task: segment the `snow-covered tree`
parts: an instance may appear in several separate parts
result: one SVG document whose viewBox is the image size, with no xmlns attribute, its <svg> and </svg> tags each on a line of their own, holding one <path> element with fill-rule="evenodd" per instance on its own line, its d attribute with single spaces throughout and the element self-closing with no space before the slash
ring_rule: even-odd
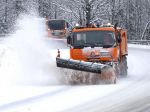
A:
<svg viewBox="0 0 150 112">
<path fill-rule="evenodd" d="M 82 25 L 85 25 L 91 23 L 97 23 L 102 24 L 108 22 L 110 22 L 114 24 L 117 22 L 119 23 L 119 26 L 126 28 L 128 31 L 128 38 L 131 39 L 150 39 L 149 33 L 144 34 L 148 36 L 146 36 L 142 37 L 145 28 L 147 24 L 150 20 L 150 0 L 0 0 L 0 33 L 7 33 L 13 30 L 14 28 L 15 21 L 16 21 L 20 14 L 31 14 L 38 15 L 41 17 L 47 17 L 50 19 L 64 19 L 73 25 L 78 22 Z M 150 31 L 146 29 L 146 32 Z M 146 28 L 150 29 L 149 27 Z"/>
</svg>

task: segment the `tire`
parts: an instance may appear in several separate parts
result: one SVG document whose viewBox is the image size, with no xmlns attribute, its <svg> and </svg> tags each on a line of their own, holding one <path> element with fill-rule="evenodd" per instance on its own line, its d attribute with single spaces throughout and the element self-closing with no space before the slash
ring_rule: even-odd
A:
<svg viewBox="0 0 150 112">
<path fill-rule="evenodd" d="M 126 77 L 127 77 L 128 73 L 127 58 L 126 56 L 123 56 L 121 67 L 120 72 L 121 70 L 121 76 Z"/>
</svg>

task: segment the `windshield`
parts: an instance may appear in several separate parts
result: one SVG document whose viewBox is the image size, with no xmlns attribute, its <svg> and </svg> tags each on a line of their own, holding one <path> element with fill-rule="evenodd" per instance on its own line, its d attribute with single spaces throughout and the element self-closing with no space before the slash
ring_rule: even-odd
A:
<svg viewBox="0 0 150 112">
<path fill-rule="evenodd" d="M 60 30 L 65 29 L 65 21 L 63 20 L 50 20 L 48 23 L 48 27 L 53 30 Z"/>
<path fill-rule="evenodd" d="M 116 45 L 116 41 L 114 32 L 110 31 L 86 31 L 82 32 L 77 32 L 73 34 L 73 46 L 76 47 L 112 47 Z"/>
</svg>

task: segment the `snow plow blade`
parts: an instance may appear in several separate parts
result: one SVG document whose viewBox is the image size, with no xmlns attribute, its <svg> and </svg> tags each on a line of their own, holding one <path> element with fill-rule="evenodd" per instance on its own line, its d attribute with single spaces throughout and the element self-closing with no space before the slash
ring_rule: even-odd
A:
<svg viewBox="0 0 150 112">
<path fill-rule="evenodd" d="M 91 62 L 87 62 L 76 60 L 69 59 L 67 60 L 68 59 L 63 59 L 59 57 L 56 57 L 56 61 L 57 67 L 67 68 L 70 69 L 82 71 L 94 73 L 98 73 L 101 74 L 101 68 L 105 66 L 103 64 L 99 64 Z"/>
<path fill-rule="evenodd" d="M 81 61 L 77 60 L 67 59 L 63 59 L 59 57 L 56 57 L 56 61 L 57 67 L 63 68 L 67 68 L 65 69 L 60 69 L 62 70 L 61 73 L 64 72 L 65 82 L 66 84 L 66 82 L 70 84 L 101 84 L 115 84 L 116 82 L 116 75 L 115 71 L 111 66 L 103 64 L 90 62 Z"/>
</svg>

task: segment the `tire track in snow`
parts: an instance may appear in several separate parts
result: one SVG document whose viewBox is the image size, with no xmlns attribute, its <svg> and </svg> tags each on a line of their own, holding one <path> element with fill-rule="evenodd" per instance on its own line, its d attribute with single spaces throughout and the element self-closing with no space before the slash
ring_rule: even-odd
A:
<svg viewBox="0 0 150 112">
<path fill-rule="evenodd" d="M 141 68 L 141 69 L 143 72 L 143 74 L 141 76 L 141 71 L 133 72 L 135 74 L 129 74 L 129 76 L 123 80 L 124 82 L 124 83 L 128 83 L 123 87 L 114 92 L 109 94 L 106 96 L 101 98 L 101 97 L 94 99 L 91 100 L 81 105 L 79 105 L 77 106 L 64 111 L 65 112 L 76 112 L 80 111 L 85 112 L 83 111 L 90 112 L 99 112 L 100 110 L 104 112 L 111 112 L 109 111 L 118 112 L 122 112 L 137 111 L 141 111 L 142 109 L 146 112 L 145 108 L 147 109 L 149 105 L 150 98 L 149 95 L 150 91 L 147 89 L 150 88 L 150 77 L 148 74 L 148 69 L 146 66 L 145 68 Z M 143 65 L 147 65 L 148 62 L 145 60 L 144 60 Z M 134 66 L 138 66 L 137 70 L 140 70 L 140 66 L 136 65 L 136 62 Z M 148 58 L 150 54 L 145 53 L 149 55 L 144 57 L 147 59 L 149 59 Z M 142 107 L 140 106 L 145 106 L 145 102 L 147 105 L 146 107 Z M 121 81 L 117 84 L 121 84 L 123 82 Z M 136 75 L 131 77 L 130 75 Z M 126 80 L 131 81 L 129 82 L 125 81 Z M 141 56 L 138 57 L 141 58 Z M 131 67 L 133 68 L 132 65 Z M 135 76 L 138 75 L 137 77 Z M 133 59 L 132 61 L 134 61 Z M 143 71 L 144 70 L 146 71 Z M 135 77 L 137 78 L 134 78 Z M 128 79 L 129 78 L 131 79 Z"/>
<path fill-rule="evenodd" d="M 43 94 L 35 96 L 20 100 L 12 102 L 6 104 L 0 105 L 0 111 L 6 111 L 10 109 L 13 109 L 21 107 L 21 106 L 36 102 L 39 102 L 44 99 L 49 98 L 49 99 L 54 96 L 58 94 L 62 94 L 60 93 L 67 90 L 71 90 L 67 88 L 69 87 L 63 87 L 59 89 L 51 92 L 52 91 L 48 92 L 47 92 Z"/>
</svg>

